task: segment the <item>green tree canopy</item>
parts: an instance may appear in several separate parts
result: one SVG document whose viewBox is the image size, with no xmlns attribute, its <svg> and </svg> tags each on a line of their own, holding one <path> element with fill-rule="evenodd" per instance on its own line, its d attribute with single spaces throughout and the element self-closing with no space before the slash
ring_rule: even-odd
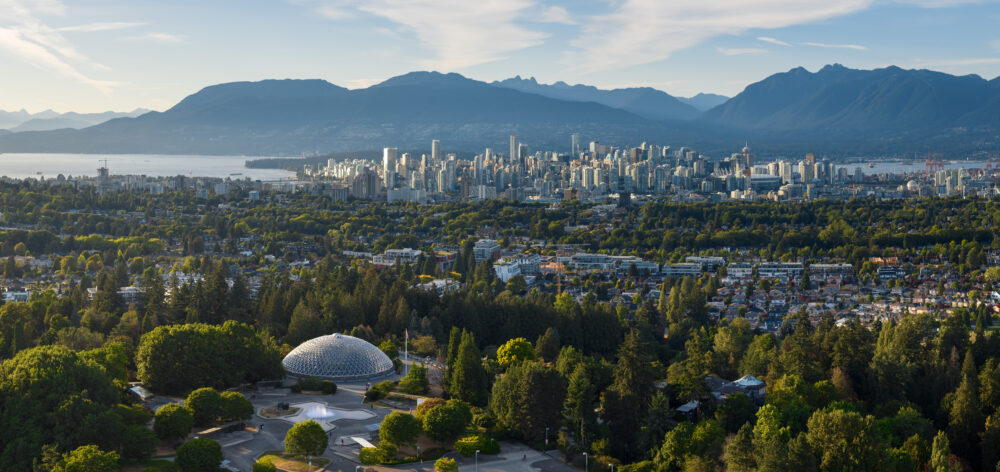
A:
<svg viewBox="0 0 1000 472">
<path fill-rule="evenodd" d="M 189 433 L 194 425 L 194 418 L 192 410 L 188 407 L 175 403 L 168 403 L 157 410 L 155 414 L 154 425 L 154 430 L 159 439 L 168 441 L 184 439 Z"/>
<path fill-rule="evenodd" d="M 223 413 L 224 403 L 222 398 L 218 391 L 210 387 L 205 387 L 192 391 L 185 400 L 185 405 L 192 411 L 195 424 L 201 426 L 206 426 L 211 424 L 217 420 Z"/>
<path fill-rule="evenodd" d="M 328 437 L 320 424 L 313 420 L 309 420 L 295 425 L 287 432 L 284 443 L 285 449 L 288 453 L 304 455 L 308 457 L 322 454 L 327 447 L 328 443 Z"/>
<path fill-rule="evenodd" d="M 63 455 L 61 460 L 52 470 L 52 472 L 117 472 L 119 470 L 119 455 L 115 452 L 106 452 L 94 445 L 86 445 L 75 449 Z"/>
<path fill-rule="evenodd" d="M 421 432 L 421 422 L 413 416 L 404 412 L 393 411 L 384 418 L 379 430 L 379 436 L 380 440 L 392 443 L 398 445 L 409 445 L 414 443 Z"/>
<path fill-rule="evenodd" d="M 197 438 L 186 442 L 177 448 L 175 463 L 182 470 L 196 472 L 217 472 L 223 459 L 223 455 L 220 444 L 213 440 L 206 438 Z"/>
<path fill-rule="evenodd" d="M 497 360 L 502 367 L 507 368 L 536 358 L 534 347 L 524 338 L 519 337 L 511 339 L 498 348 L 497 353 Z"/>
</svg>

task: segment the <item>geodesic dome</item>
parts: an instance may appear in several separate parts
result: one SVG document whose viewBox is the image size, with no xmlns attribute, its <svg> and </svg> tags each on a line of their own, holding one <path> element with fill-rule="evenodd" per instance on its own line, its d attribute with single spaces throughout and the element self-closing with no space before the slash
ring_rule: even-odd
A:
<svg viewBox="0 0 1000 472">
<path fill-rule="evenodd" d="M 288 375 L 297 378 L 313 377 L 337 381 L 345 381 L 366 380 L 386 376 L 394 371 L 394 364 L 385 353 L 367 341 L 343 334 L 333 334 L 314 338 L 303 343 L 294 349 L 283 359 L 282 363 Z"/>
</svg>

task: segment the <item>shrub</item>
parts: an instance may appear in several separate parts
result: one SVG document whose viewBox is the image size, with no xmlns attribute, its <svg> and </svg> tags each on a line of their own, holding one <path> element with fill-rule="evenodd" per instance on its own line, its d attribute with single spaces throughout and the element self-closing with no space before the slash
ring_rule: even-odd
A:
<svg viewBox="0 0 1000 472">
<path fill-rule="evenodd" d="M 385 441 L 382 441 L 377 448 L 362 448 L 359 454 L 359 460 L 362 464 L 369 465 L 381 464 L 389 461 L 395 457 L 398 452 L 397 448 L 393 445 Z"/>
<path fill-rule="evenodd" d="M 456 441 L 454 445 L 456 451 L 465 456 L 470 456 L 474 454 L 477 449 L 482 454 L 496 454 L 500 452 L 499 442 L 492 438 L 482 434 L 476 434 L 464 437 Z"/>
<path fill-rule="evenodd" d="M 365 395 L 365 400 L 371 402 L 376 401 L 386 396 L 394 390 L 394 384 L 390 381 L 384 381 L 376 384 L 367 391 Z"/>
<path fill-rule="evenodd" d="M 479 409 L 479 411 L 473 413 L 472 424 L 479 428 L 490 429 L 494 427 L 496 423 L 496 421 L 491 412 L 485 410 Z"/>
<path fill-rule="evenodd" d="M 374 465 L 378 464 L 382 462 L 381 454 L 378 448 L 370 447 L 365 447 L 360 450 L 359 455 L 359 463 L 366 465 Z"/>
<path fill-rule="evenodd" d="M 437 472 L 458 472 L 458 467 L 454 459 L 446 458 L 443 457 L 437 460 L 434 465 L 434 470 Z"/>
<path fill-rule="evenodd" d="M 656 470 L 655 466 L 653 462 L 648 460 L 637 462 L 638 463 L 620 465 L 620 468 L 615 469 L 624 472 L 652 472 Z"/>
<path fill-rule="evenodd" d="M 274 464 L 272 459 L 265 457 L 257 461 L 253 466 L 252 472 L 275 472 L 278 470 Z"/>
<path fill-rule="evenodd" d="M 331 395 L 336 393 L 338 388 L 337 384 L 331 381 L 323 380 L 321 387 L 321 391 L 325 394 Z"/>
<path fill-rule="evenodd" d="M 447 402 L 441 398 L 429 398 L 420 403 L 415 409 L 414 416 L 422 420 L 427 411 L 436 406 L 443 405 Z"/>
<path fill-rule="evenodd" d="M 297 384 L 301 391 L 321 391 L 322 387 L 322 381 L 315 377 L 308 377 L 299 380 Z"/>
</svg>

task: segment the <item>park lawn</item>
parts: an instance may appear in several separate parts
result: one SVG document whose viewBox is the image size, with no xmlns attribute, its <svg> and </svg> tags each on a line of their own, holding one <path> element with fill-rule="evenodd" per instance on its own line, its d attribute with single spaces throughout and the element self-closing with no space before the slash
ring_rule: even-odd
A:
<svg viewBox="0 0 1000 472">
<path fill-rule="evenodd" d="M 270 458 L 275 466 L 280 469 L 292 472 L 313 472 L 321 469 L 331 461 L 321 457 L 312 457 L 312 468 L 309 467 L 305 456 L 289 454 L 282 451 L 268 451 L 259 459 Z"/>
</svg>

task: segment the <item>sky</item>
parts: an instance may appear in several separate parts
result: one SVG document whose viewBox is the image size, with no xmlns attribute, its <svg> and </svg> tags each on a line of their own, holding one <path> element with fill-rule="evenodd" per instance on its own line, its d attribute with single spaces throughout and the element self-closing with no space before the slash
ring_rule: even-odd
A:
<svg viewBox="0 0 1000 472">
<path fill-rule="evenodd" d="M 893 65 L 994 78 L 1000 75 L 1000 0 L 244 0 L 158 1 L 136 0 L 0 0 L 0 110 L 97 112 L 141 108 L 164 110 L 188 95 L 215 83 L 276 78 L 320 78 L 348 88 L 360 88 L 415 70 L 454 72 L 488 82 L 518 75 L 548 82 L 588 83 L 604 88 L 651 86 L 680 97 L 705 92 L 734 96 L 749 84 L 775 73 L 801 66 L 813 71 L 832 63 L 867 69 Z"/>
</svg>

